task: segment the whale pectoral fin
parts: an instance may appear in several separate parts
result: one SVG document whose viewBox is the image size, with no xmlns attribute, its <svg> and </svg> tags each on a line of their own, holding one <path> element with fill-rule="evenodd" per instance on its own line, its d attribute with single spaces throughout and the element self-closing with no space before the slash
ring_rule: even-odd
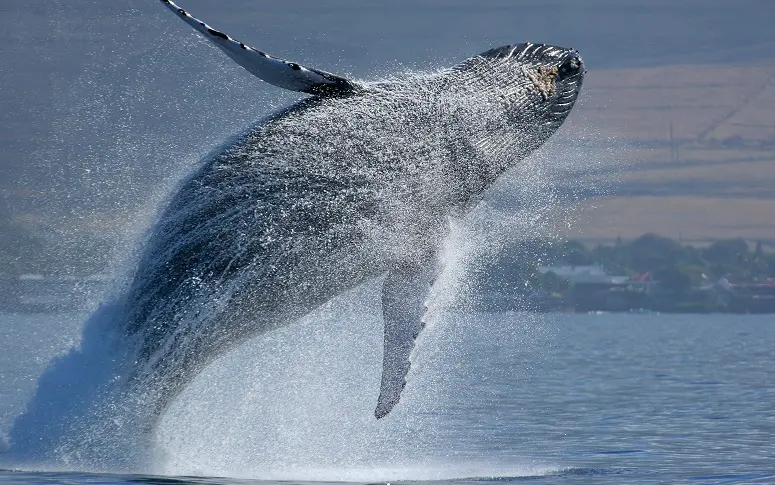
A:
<svg viewBox="0 0 775 485">
<path fill-rule="evenodd" d="M 379 419 L 387 415 L 399 401 L 401 393 L 406 383 L 406 376 L 410 367 L 410 354 L 414 347 L 416 338 L 425 326 L 423 319 L 426 310 L 425 301 L 433 279 L 436 267 L 435 261 L 420 265 L 411 264 L 400 267 L 389 272 L 383 284 L 382 301 L 384 328 L 384 346 L 383 367 L 380 394 L 374 416 Z"/>
<path fill-rule="evenodd" d="M 358 85 L 345 78 L 323 71 L 303 66 L 297 63 L 274 57 L 260 50 L 255 49 L 233 39 L 227 35 L 214 29 L 191 15 L 170 0 L 159 0 L 166 6 L 241 66 L 254 75 L 267 82 L 276 86 L 291 90 L 322 96 L 341 96 L 353 93 L 358 89 Z"/>
</svg>

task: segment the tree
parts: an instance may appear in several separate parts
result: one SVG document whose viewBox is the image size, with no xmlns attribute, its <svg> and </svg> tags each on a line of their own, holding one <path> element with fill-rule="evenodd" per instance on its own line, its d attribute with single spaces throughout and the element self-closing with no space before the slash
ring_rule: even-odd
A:
<svg viewBox="0 0 775 485">
<path fill-rule="evenodd" d="M 671 293 L 683 293 L 687 291 L 691 288 L 691 278 L 677 267 L 672 265 L 658 269 L 654 274 L 655 279 L 659 282 L 660 287 Z"/>
<path fill-rule="evenodd" d="M 567 263 L 573 266 L 582 266 L 592 264 L 594 259 L 587 246 L 581 242 L 572 240 L 564 243 L 562 248 L 563 258 Z"/>
<path fill-rule="evenodd" d="M 704 256 L 713 263 L 720 265 L 736 265 L 741 262 L 741 258 L 745 258 L 748 253 L 748 244 L 743 238 L 732 239 L 720 240 L 713 243 L 704 251 Z"/>
<path fill-rule="evenodd" d="M 681 246 L 671 239 L 653 234 L 649 233 L 642 236 L 637 239 L 630 244 L 627 249 L 630 254 L 630 261 L 634 270 L 641 272 L 649 271 L 661 267 L 671 265 L 675 263 L 677 254 L 681 251 Z"/>
</svg>

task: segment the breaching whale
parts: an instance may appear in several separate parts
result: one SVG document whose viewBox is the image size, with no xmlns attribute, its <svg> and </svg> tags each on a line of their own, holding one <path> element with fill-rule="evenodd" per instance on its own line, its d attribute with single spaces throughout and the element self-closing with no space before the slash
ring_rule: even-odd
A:
<svg viewBox="0 0 775 485">
<path fill-rule="evenodd" d="M 311 95 L 256 124 L 205 159 L 171 199 L 152 232 L 129 289 L 124 333 L 137 345 L 132 381 L 157 389 L 156 408 L 159 413 L 199 371 L 227 349 L 262 332 L 293 322 L 337 295 L 370 279 L 383 278 L 384 358 L 380 392 L 374 416 L 383 418 L 396 406 L 406 382 L 414 342 L 424 325 L 425 298 L 440 264 L 437 260 L 450 215 L 466 213 L 503 172 L 543 144 L 566 119 L 578 96 L 585 70 L 577 50 L 543 44 L 521 43 L 491 49 L 448 69 L 381 82 L 360 82 L 278 58 L 248 46 L 205 24 L 171 1 L 160 1 L 247 71 L 273 85 Z"/>
</svg>

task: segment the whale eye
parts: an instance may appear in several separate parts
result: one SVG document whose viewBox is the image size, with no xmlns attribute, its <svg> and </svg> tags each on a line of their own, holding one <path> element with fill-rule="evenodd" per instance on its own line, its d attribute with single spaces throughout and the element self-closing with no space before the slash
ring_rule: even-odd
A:
<svg viewBox="0 0 775 485">
<path fill-rule="evenodd" d="M 583 63 L 582 59 L 578 56 L 574 55 L 565 60 L 561 65 L 559 69 L 560 74 L 565 76 L 574 74 L 580 71 L 582 67 Z"/>
</svg>

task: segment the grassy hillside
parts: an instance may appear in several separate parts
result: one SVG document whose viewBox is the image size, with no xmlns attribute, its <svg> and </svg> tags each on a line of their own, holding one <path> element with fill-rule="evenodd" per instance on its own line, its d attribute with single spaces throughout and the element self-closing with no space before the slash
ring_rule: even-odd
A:
<svg viewBox="0 0 775 485">
<path fill-rule="evenodd" d="M 617 196 L 588 204 L 572 236 L 588 239 L 609 240 L 618 236 L 635 237 L 648 231 L 695 241 L 737 237 L 775 241 L 775 88 L 775 68 L 770 63 L 738 66 L 673 66 L 633 69 L 590 71 L 585 87 L 585 98 L 570 124 L 593 126 L 603 137 L 623 141 L 628 148 L 623 149 L 619 166 Z"/>
</svg>

